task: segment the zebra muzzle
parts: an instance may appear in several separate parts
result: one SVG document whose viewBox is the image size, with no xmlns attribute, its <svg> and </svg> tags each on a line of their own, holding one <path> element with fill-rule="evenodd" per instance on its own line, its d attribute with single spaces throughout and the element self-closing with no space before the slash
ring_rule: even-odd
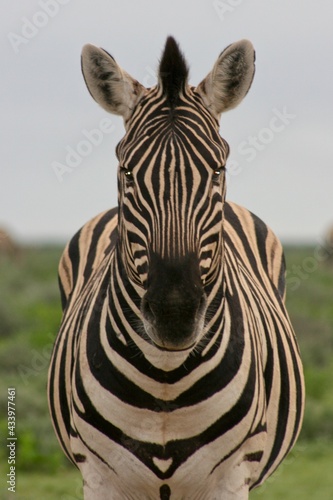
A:
<svg viewBox="0 0 333 500">
<path fill-rule="evenodd" d="M 144 327 L 149 338 L 159 348 L 172 351 L 189 349 L 194 346 L 201 336 L 203 331 L 206 308 L 206 297 L 200 277 L 197 261 L 190 259 L 175 263 L 159 261 L 159 265 L 150 270 L 150 277 L 147 290 L 141 302 L 141 310 Z"/>
<path fill-rule="evenodd" d="M 192 303 L 179 301 L 176 303 L 161 302 L 144 297 L 142 301 L 141 309 L 143 316 L 143 321 L 146 332 L 149 337 L 156 346 L 165 350 L 176 351 L 188 349 L 193 347 L 203 331 L 204 321 L 204 314 L 206 301 L 204 293 L 198 303 Z"/>
</svg>

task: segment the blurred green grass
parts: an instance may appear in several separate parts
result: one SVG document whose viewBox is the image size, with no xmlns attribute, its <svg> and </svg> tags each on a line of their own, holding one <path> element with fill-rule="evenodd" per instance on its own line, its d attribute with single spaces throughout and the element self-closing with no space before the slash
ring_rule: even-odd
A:
<svg viewBox="0 0 333 500">
<path fill-rule="evenodd" d="M 2 443 L 7 434 L 7 387 L 16 387 L 17 429 L 18 442 L 17 455 L 17 499 L 34 500 L 54 499 L 73 500 L 82 498 L 81 480 L 78 471 L 70 465 L 60 449 L 54 434 L 48 413 L 46 395 L 47 371 L 52 348 L 61 317 L 60 299 L 57 281 L 57 268 L 62 249 L 55 247 L 38 247 L 24 249 L 19 257 L 13 259 L 0 255 L 0 431 Z M 273 500 L 277 498 L 311 500 L 327 500 L 333 498 L 333 481 L 331 472 L 333 465 L 333 311 L 332 303 L 333 289 L 333 259 L 316 259 L 315 249 L 311 247 L 291 247 L 286 249 L 289 288 L 287 294 L 287 307 L 298 338 L 304 363 L 307 392 L 306 410 L 302 433 L 297 446 L 265 485 L 251 494 L 251 500 L 263 498 Z M 6 447 L 0 446 L 0 474 L 3 479 L 7 472 Z M 5 500 L 13 495 L 1 486 L 0 498 Z"/>
</svg>

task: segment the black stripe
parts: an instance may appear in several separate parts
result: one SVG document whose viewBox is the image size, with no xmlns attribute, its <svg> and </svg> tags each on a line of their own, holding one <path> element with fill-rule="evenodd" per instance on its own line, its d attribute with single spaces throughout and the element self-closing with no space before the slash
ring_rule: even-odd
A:
<svg viewBox="0 0 333 500">
<path fill-rule="evenodd" d="M 66 354 L 67 344 L 65 343 L 59 360 L 58 356 L 59 342 L 55 342 L 54 351 L 50 366 L 48 395 L 49 401 L 49 408 L 55 430 L 59 441 L 69 460 L 73 462 L 66 445 L 62 437 L 57 417 L 58 411 L 60 411 L 65 425 L 68 436 L 70 432 L 70 414 L 67 402 L 66 389 L 66 385 L 65 380 L 62 380 L 62 376 L 64 376 L 65 372 Z M 60 409 L 58 410 L 55 405 L 54 384 L 58 384 Z M 58 379 L 55 379 L 55 371 L 56 363 L 60 363 L 60 374 Z"/>
<path fill-rule="evenodd" d="M 251 462 L 260 462 L 261 459 L 263 455 L 263 451 L 259 451 L 255 452 L 249 453 L 244 456 L 244 460 Z"/>
<path fill-rule="evenodd" d="M 79 239 L 81 234 L 81 230 L 79 230 L 73 237 L 70 242 L 68 248 L 68 252 L 72 268 L 73 282 L 74 286 L 77 280 L 79 264 L 80 260 L 79 247 Z"/>
<path fill-rule="evenodd" d="M 283 253 L 280 267 L 280 271 L 278 281 L 278 288 L 280 295 L 280 297 L 283 297 L 285 292 L 286 286 L 286 263 L 284 254 Z"/>
<path fill-rule="evenodd" d="M 260 475 L 254 486 L 260 483 L 262 479 L 273 464 L 277 457 L 283 445 L 288 422 L 290 404 L 290 396 L 289 373 L 288 365 L 283 344 L 274 315 L 271 318 L 274 325 L 274 329 L 276 333 L 276 338 L 280 369 L 281 378 L 280 382 L 281 386 L 280 391 L 280 396 L 278 404 L 278 423 L 275 430 L 275 438 L 273 446 L 272 446 L 270 455 L 265 466 L 262 470 Z M 269 428 L 269 421 L 268 426 Z"/>
<path fill-rule="evenodd" d="M 260 257 L 260 261 L 262 265 L 265 270 L 267 275 L 269 275 L 266 248 L 266 244 L 268 233 L 267 227 L 259 217 L 250 212 L 254 225 L 256 237 L 257 248 L 259 252 Z"/>
<path fill-rule="evenodd" d="M 90 246 L 88 254 L 86 258 L 86 264 L 84 270 L 84 280 L 87 281 L 91 275 L 92 271 L 93 265 L 96 259 L 96 254 L 97 250 L 98 242 L 104 230 L 107 223 L 111 220 L 113 216 L 115 216 L 117 212 L 117 207 L 105 213 L 95 226 L 93 230 Z"/>
<path fill-rule="evenodd" d="M 170 498 L 171 492 L 170 487 L 166 484 L 165 484 L 161 486 L 160 491 L 160 500 L 169 500 Z"/>
<path fill-rule="evenodd" d="M 58 280 L 58 284 L 60 292 L 61 304 L 63 312 L 65 308 L 67 303 L 67 299 L 61 280 L 59 275 Z"/>
<path fill-rule="evenodd" d="M 225 239 L 227 244 L 231 249 L 234 254 L 236 254 L 241 261 L 245 260 L 241 256 L 240 250 L 244 251 L 253 271 L 255 275 L 262 284 L 261 275 L 258 268 L 257 262 L 252 249 L 249 243 L 247 236 L 244 232 L 243 228 L 237 216 L 229 204 L 225 202 L 224 207 L 224 213 L 225 217 L 235 230 L 241 241 L 244 248 L 240 249 L 236 248 L 234 244 L 228 235 L 224 234 Z"/>
<path fill-rule="evenodd" d="M 301 426 L 302 422 L 303 395 L 303 393 L 301 390 L 302 386 L 302 382 L 300 372 L 298 368 L 298 364 L 294 346 L 291 339 L 287 336 L 287 341 L 289 345 L 290 352 L 293 362 L 295 381 L 296 388 L 298 389 L 296 395 L 296 419 L 293 433 L 291 442 L 288 451 L 291 449 L 294 444 Z M 296 345 L 296 349 L 298 350 L 298 345 Z M 296 339 L 293 340 L 296 342 Z"/>
<path fill-rule="evenodd" d="M 82 463 L 86 462 L 86 456 L 81 454 L 74 454 L 74 459 L 76 463 Z"/>
</svg>

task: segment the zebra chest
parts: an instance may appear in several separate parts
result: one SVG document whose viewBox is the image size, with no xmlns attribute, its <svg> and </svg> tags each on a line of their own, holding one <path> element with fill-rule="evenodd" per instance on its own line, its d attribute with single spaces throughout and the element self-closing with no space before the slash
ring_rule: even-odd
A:
<svg viewBox="0 0 333 500">
<path fill-rule="evenodd" d="M 215 489 L 230 467 L 229 455 L 237 448 L 241 449 L 232 457 L 237 467 L 240 454 L 245 455 L 241 448 L 252 427 L 255 416 L 253 405 L 241 397 L 240 387 L 245 383 L 240 378 L 216 392 L 213 388 L 216 381 L 214 375 L 211 386 L 206 382 L 206 397 L 203 398 L 198 380 L 191 385 L 190 380 L 183 380 L 178 384 L 165 384 L 149 381 L 147 376 L 140 374 L 126 382 L 120 373 L 109 371 L 109 383 L 106 387 L 89 372 L 81 382 L 81 387 L 77 384 L 75 392 L 84 406 L 80 411 L 79 404 L 72 406 L 76 409 L 72 416 L 72 422 L 80 439 L 72 439 L 73 452 L 86 457 L 87 463 L 105 477 L 116 493 L 111 498 L 145 499 L 172 498 L 160 496 L 163 491 L 177 492 L 175 498 L 210 500 Z M 137 491 L 142 492 L 143 497 L 137 496 Z M 185 382 L 190 386 L 185 389 Z"/>
<path fill-rule="evenodd" d="M 86 416 L 92 415 L 91 419 L 96 419 L 95 410 L 108 422 L 123 432 L 130 428 L 133 438 L 165 445 L 171 440 L 186 439 L 190 436 L 199 435 L 207 425 L 212 424 L 236 405 L 254 369 L 256 363 L 251 342 L 251 332 L 241 332 L 237 322 L 237 336 L 233 333 L 234 326 L 231 321 L 224 323 L 224 331 L 219 332 L 215 342 L 207 352 L 186 354 L 155 352 L 155 357 L 149 356 L 149 349 L 144 352 L 147 344 L 134 329 L 135 320 L 131 322 L 127 313 L 127 320 L 108 309 L 108 301 L 104 292 L 91 297 L 86 303 L 86 309 L 91 312 L 80 324 L 80 329 L 77 333 L 77 343 L 78 347 L 74 371 L 75 390 L 80 396 Z M 248 391 L 254 392 L 254 377 L 251 377 Z M 168 371 L 161 369 L 169 364 Z"/>
<path fill-rule="evenodd" d="M 251 368 L 251 360 L 241 354 L 233 356 L 233 362 L 218 355 L 210 361 L 194 364 L 191 370 L 185 366 L 169 374 L 169 383 L 163 382 L 161 370 L 154 368 L 143 358 L 134 362 L 124 356 L 125 348 L 121 349 L 118 344 L 112 347 L 103 345 L 106 340 L 98 342 L 82 338 L 75 370 L 75 392 L 82 403 L 82 412 L 78 417 L 125 448 L 144 459 L 152 454 L 151 447 L 157 450 L 157 455 L 162 459 L 169 460 L 171 456 L 177 456 L 181 462 L 187 455 L 192 453 L 206 441 L 215 439 L 238 422 L 247 411 L 249 396 L 255 390 L 247 379 Z M 231 418 L 229 413 L 233 407 L 237 409 L 236 417 Z M 247 395 L 242 398 L 242 394 L 247 386 Z M 231 345 L 230 351 L 236 347 Z"/>
<path fill-rule="evenodd" d="M 249 355 L 250 339 L 245 335 L 240 339 L 233 338 L 231 325 L 226 325 L 225 330 L 207 350 L 207 355 L 194 353 L 171 367 L 168 372 L 162 370 L 148 352 L 136 356 L 125 329 L 121 329 L 115 318 L 107 316 L 103 305 L 95 310 L 95 317 L 89 316 L 81 322 L 72 379 L 71 425 L 73 432 L 70 445 L 74 456 L 80 461 L 78 465 L 87 482 L 87 491 L 91 482 L 92 498 L 135 499 L 174 498 L 208 500 L 219 497 L 220 483 L 239 471 L 243 458 L 253 450 L 260 453 L 263 448 L 263 433 L 256 430 L 263 419 L 263 408 L 257 405 L 259 389 L 253 375 L 256 365 L 255 359 Z M 96 497 L 96 480 L 100 476 L 101 492 Z M 246 471 L 241 479 L 248 478 L 250 473 Z"/>
<path fill-rule="evenodd" d="M 100 301 L 100 307 L 87 306 L 92 313 L 82 321 L 73 373 L 72 408 L 71 425 L 79 437 L 73 437 L 71 445 L 75 455 L 84 456 L 98 468 L 101 463 L 118 477 L 122 477 L 126 469 L 126 483 L 129 489 L 126 494 L 122 491 L 119 498 L 132 498 L 130 492 L 144 487 L 140 481 L 149 482 L 156 488 L 164 481 L 174 481 L 177 486 L 183 484 L 194 491 L 202 491 L 202 487 L 218 480 L 223 472 L 223 465 L 235 448 L 241 448 L 246 439 L 263 421 L 263 395 L 258 406 L 258 395 L 260 391 L 255 374 L 257 363 L 252 351 L 250 335 L 244 332 L 237 336 L 232 335 L 233 327 L 230 321 L 225 324 L 223 332 L 218 332 L 214 343 L 203 352 L 181 358 L 165 372 L 159 365 L 167 365 L 166 356 L 173 355 L 160 353 L 153 359 L 144 348 L 133 347 L 133 338 L 139 347 L 146 344 L 133 329 L 114 315 L 110 315 L 106 304 Z M 155 492 L 150 498 L 158 498 Z"/>
</svg>

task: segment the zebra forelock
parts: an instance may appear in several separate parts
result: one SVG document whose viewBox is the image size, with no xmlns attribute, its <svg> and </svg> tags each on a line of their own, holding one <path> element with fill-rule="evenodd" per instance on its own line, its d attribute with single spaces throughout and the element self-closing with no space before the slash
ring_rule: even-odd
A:
<svg viewBox="0 0 333 500">
<path fill-rule="evenodd" d="M 164 94 L 171 109 L 173 109 L 181 92 L 183 91 L 187 82 L 188 74 L 188 67 L 185 59 L 176 41 L 170 35 L 167 39 L 159 68 L 159 78 Z"/>
</svg>

